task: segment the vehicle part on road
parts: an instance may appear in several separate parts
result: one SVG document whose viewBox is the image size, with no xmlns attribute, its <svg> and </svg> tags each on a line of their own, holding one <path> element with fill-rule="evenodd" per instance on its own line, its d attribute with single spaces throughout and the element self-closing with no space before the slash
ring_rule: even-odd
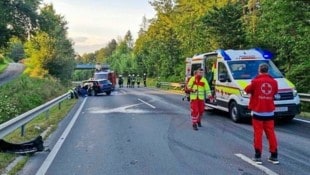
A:
<svg viewBox="0 0 310 175">
<path fill-rule="evenodd" d="M 40 152 L 44 150 L 43 141 L 42 136 L 39 136 L 33 140 L 26 142 L 18 144 L 10 143 L 2 139 L 0 139 L 0 152 L 14 153 L 19 154 L 32 154 L 36 152 Z"/>
</svg>

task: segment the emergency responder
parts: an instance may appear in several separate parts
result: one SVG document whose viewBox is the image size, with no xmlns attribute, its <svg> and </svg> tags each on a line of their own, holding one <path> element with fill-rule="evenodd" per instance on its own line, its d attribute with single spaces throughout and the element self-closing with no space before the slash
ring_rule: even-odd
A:
<svg viewBox="0 0 310 175">
<path fill-rule="evenodd" d="M 146 77 L 147 79 L 146 74 L 145 72 L 143 75 L 143 79 L 144 87 L 147 87 L 146 82 Z"/>
<path fill-rule="evenodd" d="M 249 109 L 251 110 L 253 130 L 254 130 L 254 143 L 255 155 L 253 159 L 257 164 L 262 164 L 261 156 L 263 147 L 262 142 L 263 131 L 264 131 L 268 140 L 269 144 L 269 150 L 271 154 L 268 160 L 274 164 L 279 164 L 278 157 L 277 145 L 277 141 L 274 129 L 274 110 L 275 112 L 274 97 L 278 91 L 278 86 L 277 81 L 272 78 L 268 73 L 269 66 L 265 62 L 259 66 L 259 75 L 254 78 L 249 85 L 245 88 L 245 92 L 251 95 L 249 105 Z"/>
<path fill-rule="evenodd" d="M 199 68 L 196 72 L 196 74 L 192 77 L 190 79 L 187 85 L 187 87 L 190 93 L 191 116 L 192 118 L 192 126 L 194 130 L 198 130 L 198 127 L 201 127 L 201 119 L 204 111 L 205 99 L 206 96 L 210 97 L 211 95 L 209 86 L 206 79 L 203 76 L 203 69 Z"/>
<path fill-rule="evenodd" d="M 137 75 L 136 80 L 138 89 L 140 86 L 140 82 L 141 80 L 139 75 Z"/>
<path fill-rule="evenodd" d="M 122 75 L 119 75 L 118 83 L 120 88 L 124 87 L 123 86 L 123 79 Z"/>
<path fill-rule="evenodd" d="M 127 88 L 130 88 L 131 84 L 131 75 L 129 74 L 127 78 Z"/>
<path fill-rule="evenodd" d="M 132 74 L 131 81 L 131 87 L 134 88 L 135 87 L 135 83 L 136 79 L 135 74 Z"/>
</svg>

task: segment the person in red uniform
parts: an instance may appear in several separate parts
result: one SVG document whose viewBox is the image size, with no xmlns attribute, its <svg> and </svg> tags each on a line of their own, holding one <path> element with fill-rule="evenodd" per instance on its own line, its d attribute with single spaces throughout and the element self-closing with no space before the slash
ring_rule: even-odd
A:
<svg viewBox="0 0 310 175">
<path fill-rule="evenodd" d="M 274 97 L 278 91 L 278 86 L 277 81 L 272 78 L 268 73 L 269 65 L 264 63 L 259 66 L 259 75 L 253 79 L 251 83 L 245 88 L 245 92 L 251 95 L 249 105 L 249 109 L 251 110 L 253 130 L 254 130 L 254 141 L 255 157 L 252 159 L 258 164 L 262 164 L 261 156 L 262 152 L 262 136 L 264 131 L 267 137 L 269 144 L 269 150 L 271 154 L 268 160 L 274 164 L 278 164 L 279 162 L 278 160 L 277 141 L 274 129 L 274 112 L 275 108 L 274 101 Z"/>
<path fill-rule="evenodd" d="M 198 127 L 201 127 L 201 120 L 205 107 L 205 99 L 206 95 L 209 96 L 211 95 L 210 90 L 210 88 L 207 81 L 203 76 L 203 69 L 198 69 L 193 77 L 190 78 L 188 82 L 187 87 L 190 93 L 191 114 L 192 118 L 192 125 L 194 130 L 198 130 Z"/>
</svg>

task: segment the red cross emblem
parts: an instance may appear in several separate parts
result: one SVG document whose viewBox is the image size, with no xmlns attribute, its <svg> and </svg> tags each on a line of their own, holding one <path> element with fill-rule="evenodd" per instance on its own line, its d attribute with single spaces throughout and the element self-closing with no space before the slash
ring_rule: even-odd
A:
<svg viewBox="0 0 310 175">
<path fill-rule="evenodd" d="M 272 91 L 272 86 L 268 83 L 263 83 L 261 87 L 262 94 L 263 92 L 265 95 L 269 95 Z"/>
</svg>

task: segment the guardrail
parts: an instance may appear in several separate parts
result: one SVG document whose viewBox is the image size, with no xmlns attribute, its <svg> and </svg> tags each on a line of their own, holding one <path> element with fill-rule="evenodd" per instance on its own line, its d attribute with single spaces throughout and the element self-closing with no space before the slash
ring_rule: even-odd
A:
<svg viewBox="0 0 310 175">
<path fill-rule="evenodd" d="M 52 100 L 27 112 L 20 115 L 0 125 L 0 139 L 12 132 L 16 130 L 17 128 L 21 127 L 21 134 L 23 137 L 25 130 L 25 125 L 32 120 L 42 113 L 47 111 L 47 118 L 49 109 L 55 106 L 55 105 L 59 105 L 59 110 L 61 107 L 61 102 L 62 102 L 69 97 L 70 93 L 69 91 L 68 93 L 67 93 Z"/>
<path fill-rule="evenodd" d="M 310 102 L 310 94 L 302 93 L 298 93 L 299 96 L 301 101 L 304 102 Z"/>
<path fill-rule="evenodd" d="M 169 87 L 174 87 L 175 89 L 178 88 L 182 88 L 186 85 L 184 83 L 180 83 L 164 82 L 159 82 L 158 84 L 157 82 L 157 87 L 161 87 L 163 86 L 168 87 L 169 90 Z M 300 101 L 305 102 L 310 102 L 310 94 L 302 93 L 298 93 L 299 97 L 300 97 Z"/>
<path fill-rule="evenodd" d="M 166 82 L 158 82 L 156 86 L 159 88 L 160 87 L 168 87 L 169 90 L 169 87 L 173 87 L 174 89 L 178 88 L 182 88 L 186 85 L 184 83 L 180 83 Z"/>
</svg>

